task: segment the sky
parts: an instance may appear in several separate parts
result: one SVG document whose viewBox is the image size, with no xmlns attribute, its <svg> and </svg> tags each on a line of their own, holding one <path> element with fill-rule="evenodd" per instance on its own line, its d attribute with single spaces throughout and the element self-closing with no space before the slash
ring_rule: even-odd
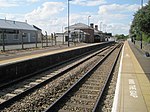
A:
<svg viewBox="0 0 150 112">
<path fill-rule="evenodd" d="M 76 23 L 83 23 L 88 25 L 88 17 L 90 23 L 94 23 L 94 25 L 98 25 L 98 27 L 101 31 L 106 32 L 112 33 L 113 35 L 118 34 L 123 34 L 127 35 L 129 32 L 130 26 L 134 16 L 133 16 L 137 10 L 141 7 L 141 0 L 69 0 L 70 12 L 69 14 L 70 20 L 69 24 L 72 25 Z M 47 30 L 48 34 L 56 32 L 63 32 L 65 27 L 67 27 L 68 23 L 67 21 L 68 15 L 67 10 L 68 12 L 68 0 L 0 0 L 0 19 L 4 19 L 25 22 L 27 19 L 27 23 L 31 25 L 34 25 L 42 29 L 43 35 Z M 144 4 L 145 4 L 149 1 L 148 0 L 144 0 Z"/>
</svg>

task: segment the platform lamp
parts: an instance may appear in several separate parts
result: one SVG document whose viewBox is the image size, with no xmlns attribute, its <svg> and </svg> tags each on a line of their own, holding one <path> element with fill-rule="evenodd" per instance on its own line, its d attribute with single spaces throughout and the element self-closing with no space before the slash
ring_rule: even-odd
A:
<svg viewBox="0 0 150 112">
<path fill-rule="evenodd" d="M 70 31 L 69 27 L 69 23 L 70 21 L 69 22 L 70 17 L 69 12 L 70 14 L 70 6 L 69 1 L 73 1 L 72 0 L 68 0 L 68 48 L 70 46 L 69 39 Z"/>
<path fill-rule="evenodd" d="M 102 31 L 102 22 L 100 22 L 100 31 Z"/>
<path fill-rule="evenodd" d="M 140 34 L 141 37 L 140 42 L 141 40 L 141 45 L 140 46 L 142 50 L 142 30 Z M 143 0 L 141 0 L 141 10 L 143 7 Z"/>
</svg>

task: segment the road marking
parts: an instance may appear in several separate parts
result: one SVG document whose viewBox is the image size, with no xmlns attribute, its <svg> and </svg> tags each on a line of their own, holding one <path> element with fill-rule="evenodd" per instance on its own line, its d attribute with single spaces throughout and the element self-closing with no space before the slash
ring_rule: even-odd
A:
<svg viewBox="0 0 150 112">
<path fill-rule="evenodd" d="M 129 90 L 130 96 L 134 98 L 138 98 L 136 86 L 134 79 L 128 79 L 129 85 Z"/>
</svg>

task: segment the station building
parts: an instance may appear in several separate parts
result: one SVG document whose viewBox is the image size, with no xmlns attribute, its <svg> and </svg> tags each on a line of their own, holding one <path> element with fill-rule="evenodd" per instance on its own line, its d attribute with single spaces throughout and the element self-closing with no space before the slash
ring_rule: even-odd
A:
<svg viewBox="0 0 150 112">
<path fill-rule="evenodd" d="M 70 35 L 69 37 L 71 41 L 72 40 L 75 38 L 80 41 L 83 42 L 87 43 L 102 42 L 106 40 L 105 38 L 109 38 L 107 37 L 111 36 L 113 35 L 107 35 L 107 33 L 103 33 L 103 32 L 98 30 L 98 25 L 93 26 L 95 25 L 92 23 L 91 22 L 90 26 L 87 25 L 82 23 L 78 23 L 70 26 L 69 25 Z M 68 27 L 65 28 L 66 31 L 64 35 L 65 35 L 65 40 L 68 41 L 67 38 L 68 40 Z"/>
<path fill-rule="evenodd" d="M 41 37 L 41 34 L 42 30 L 34 25 L 33 26 L 28 24 L 27 22 L 22 22 L 10 20 L 2 19 L 0 19 L 0 44 L 4 44 L 2 43 L 9 44 L 19 44 L 23 42 L 26 43 L 32 43 L 40 41 Z"/>
</svg>

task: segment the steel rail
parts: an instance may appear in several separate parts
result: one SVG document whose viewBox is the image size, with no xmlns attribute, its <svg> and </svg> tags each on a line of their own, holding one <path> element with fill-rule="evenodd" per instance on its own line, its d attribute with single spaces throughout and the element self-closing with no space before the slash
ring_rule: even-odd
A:
<svg viewBox="0 0 150 112">
<path fill-rule="evenodd" d="M 115 58 L 114 62 L 109 72 L 109 74 L 102 89 L 101 92 L 99 93 L 99 97 L 98 97 L 96 104 L 94 105 L 94 108 L 93 108 L 92 112 L 98 112 L 98 107 L 99 107 L 99 104 L 101 101 L 103 94 L 104 93 L 105 89 L 109 82 L 110 77 L 112 74 L 116 65 L 117 61 L 118 60 L 120 53 L 121 52 L 122 48 L 123 45 L 117 46 L 120 47 L 120 49 L 117 55 L 117 57 Z M 120 46 L 121 46 L 121 47 Z"/>
<path fill-rule="evenodd" d="M 91 75 L 92 71 L 93 73 L 97 67 L 111 54 L 118 46 L 117 46 L 114 48 L 109 52 L 100 60 L 99 60 L 97 64 L 96 64 L 82 76 L 78 81 L 74 84 L 60 97 L 52 104 L 47 108 L 48 109 L 43 112 L 57 112 L 58 108 L 58 107 L 65 99 L 65 97 L 67 97 L 71 91 L 72 91 L 76 88 L 81 84 L 82 84 L 82 83 L 87 77 Z"/>
</svg>

